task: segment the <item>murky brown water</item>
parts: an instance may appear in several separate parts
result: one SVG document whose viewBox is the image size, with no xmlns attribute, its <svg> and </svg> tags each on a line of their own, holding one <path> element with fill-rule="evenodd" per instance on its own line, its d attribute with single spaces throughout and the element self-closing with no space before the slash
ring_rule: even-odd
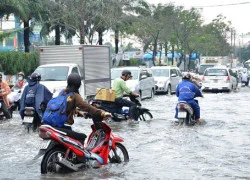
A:
<svg viewBox="0 0 250 180">
<path fill-rule="evenodd" d="M 250 170 L 249 166 L 250 158 L 250 111 L 249 107 L 250 95 L 250 88 L 246 87 L 237 92 L 212 94 L 214 93 L 206 93 L 204 98 L 199 100 L 201 108 L 201 118 L 208 123 L 201 126 L 179 128 L 174 125 L 174 110 L 177 99 L 175 96 L 159 95 L 152 100 L 146 100 L 141 103 L 146 107 L 149 108 L 154 116 L 154 120 L 150 122 L 140 122 L 140 124 L 133 125 L 125 123 L 114 123 L 110 124 L 114 132 L 125 139 L 124 143 L 130 155 L 130 162 L 126 164 L 114 165 L 109 165 L 96 169 L 86 169 L 85 171 L 61 175 L 40 175 L 40 166 L 41 158 L 36 161 L 31 160 L 37 153 L 40 139 L 36 133 L 27 134 L 21 125 L 21 121 L 16 118 L 8 122 L 4 122 L 0 123 L 0 140 L 1 144 L 0 151 L 1 156 L 0 161 L 0 179 L 58 179 L 63 177 L 65 179 L 169 179 L 250 179 Z M 78 118 L 74 126 L 74 130 L 88 134 L 90 131 L 91 120 L 82 119 Z"/>
</svg>

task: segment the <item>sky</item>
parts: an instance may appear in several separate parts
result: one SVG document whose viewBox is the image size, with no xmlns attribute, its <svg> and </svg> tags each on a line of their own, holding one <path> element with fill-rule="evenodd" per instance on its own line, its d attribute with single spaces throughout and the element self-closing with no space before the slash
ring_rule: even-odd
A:
<svg viewBox="0 0 250 180">
<path fill-rule="evenodd" d="M 226 17 L 226 19 L 232 23 L 232 27 L 236 29 L 237 36 L 242 38 L 249 38 L 250 36 L 246 34 L 250 31 L 250 0 L 147 0 L 148 3 L 152 4 L 156 4 L 160 3 L 165 4 L 172 3 L 176 6 L 183 6 L 187 9 L 190 9 L 192 7 L 202 7 L 202 9 L 199 9 L 203 18 L 205 23 L 208 23 L 215 19 L 218 14 L 221 14 Z"/>
</svg>

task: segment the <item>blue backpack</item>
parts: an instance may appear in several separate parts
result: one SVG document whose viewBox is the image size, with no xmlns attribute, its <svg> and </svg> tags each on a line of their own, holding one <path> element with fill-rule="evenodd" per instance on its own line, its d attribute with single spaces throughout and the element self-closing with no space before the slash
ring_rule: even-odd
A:
<svg viewBox="0 0 250 180">
<path fill-rule="evenodd" d="M 63 91 L 64 92 L 63 90 L 57 97 L 53 98 L 48 102 L 47 107 L 43 115 L 43 122 L 54 127 L 63 127 L 65 122 L 67 121 L 68 117 L 66 113 L 67 105 L 67 98 L 73 93 L 71 92 L 65 95 L 63 95 Z"/>
</svg>

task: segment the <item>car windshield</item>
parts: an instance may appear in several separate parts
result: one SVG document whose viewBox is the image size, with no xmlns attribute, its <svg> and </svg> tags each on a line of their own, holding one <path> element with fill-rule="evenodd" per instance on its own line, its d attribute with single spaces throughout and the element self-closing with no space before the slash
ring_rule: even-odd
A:
<svg viewBox="0 0 250 180">
<path fill-rule="evenodd" d="M 55 66 L 51 67 L 40 67 L 35 70 L 35 72 L 40 73 L 41 75 L 41 81 L 66 81 L 67 79 L 69 68 L 70 67 L 64 66 Z"/>
<path fill-rule="evenodd" d="M 239 69 L 238 71 L 242 73 L 247 73 L 247 69 L 243 68 L 245 69 Z"/>
<path fill-rule="evenodd" d="M 214 65 L 200 65 L 198 72 L 201 76 L 205 71 L 207 68 L 214 67 Z"/>
<path fill-rule="evenodd" d="M 120 77 L 123 70 L 121 69 L 112 69 L 111 72 L 111 79 L 113 80 Z M 139 70 L 128 70 L 131 71 L 132 77 L 133 75 L 132 80 L 134 80 L 138 79 Z"/>
<path fill-rule="evenodd" d="M 157 77 L 162 76 L 169 77 L 169 69 L 151 69 L 152 71 L 153 76 Z"/>
<path fill-rule="evenodd" d="M 228 76 L 228 73 L 226 69 L 207 69 L 204 75 L 207 76 Z"/>
</svg>

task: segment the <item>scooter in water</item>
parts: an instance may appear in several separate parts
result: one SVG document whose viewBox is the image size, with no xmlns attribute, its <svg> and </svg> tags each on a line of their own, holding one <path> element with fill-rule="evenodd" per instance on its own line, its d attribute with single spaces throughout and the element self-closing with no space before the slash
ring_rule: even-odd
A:
<svg viewBox="0 0 250 180">
<path fill-rule="evenodd" d="M 177 111 L 178 111 L 177 116 L 178 122 L 177 120 L 178 125 L 192 126 L 196 124 L 194 112 L 193 108 L 185 101 L 179 101 L 177 104 Z M 195 99 L 195 100 L 198 105 L 198 100 Z"/>
<path fill-rule="evenodd" d="M 129 110 L 129 108 L 127 107 L 122 107 L 118 105 L 114 102 L 98 100 L 94 100 L 90 103 L 94 106 L 98 108 L 106 111 L 111 113 L 112 115 L 112 120 L 118 122 L 124 121 L 128 120 Z M 137 112 L 138 120 L 141 121 L 148 121 L 153 119 L 153 116 L 148 108 L 143 108 L 141 104 L 137 98 L 133 96 L 129 96 L 130 100 L 136 104 L 137 105 L 136 110 L 137 108 Z"/>
<path fill-rule="evenodd" d="M 41 174 L 52 173 L 58 173 L 68 171 L 75 172 L 85 167 L 90 167 L 97 168 L 101 166 L 110 163 L 120 163 L 129 161 L 129 156 L 127 150 L 123 144 L 122 146 L 123 139 L 113 134 L 111 128 L 105 123 L 102 122 L 91 125 L 92 131 L 88 138 L 86 146 L 84 146 L 84 141 L 87 135 L 62 128 L 55 128 L 48 125 L 41 125 L 39 128 L 39 135 L 45 142 L 45 146 L 41 148 L 38 154 L 35 159 L 40 157 L 40 156 L 44 155 L 41 164 Z"/>
<path fill-rule="evenodd" d="M 0 120 L 3 120 L 5 116 L 2 109 L 2 105 L 0 101 Z"/>
<path fill-rule="evenodd" d="M 32 107 L 25 107 L 24 114 L 24 118 L 22 123 L 29 134 L 31 128 L 33 127 L 34 123 L 33 124 L 35 113 L 35 109 Z"/>
</svg>

